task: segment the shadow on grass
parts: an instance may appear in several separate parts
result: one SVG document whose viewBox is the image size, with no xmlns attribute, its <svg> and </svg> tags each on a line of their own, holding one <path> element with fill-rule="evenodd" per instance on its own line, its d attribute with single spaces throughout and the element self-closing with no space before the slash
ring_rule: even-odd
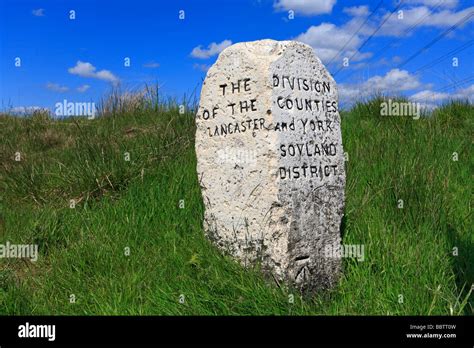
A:
<svg viewBox="0 0 474 348">
<path fill-rule="evenodd" d="M 467 297 L 471 287 L 474 282 L 474 245 L 468 240 L 460 238 L 459 234 L 453 226 L 448 225 L 448 237 L 451 244 L 452 248 L 456 247 L 458 252 L 457 256 L 452 255 L 452 265 L 455 276 L 455 279 L 458 289 L 463 289 L 459 299 L 462 302 Z M 474 303 L 472 293 L 463 309 L 463 315 L 473 315 Z"/>
</svg>

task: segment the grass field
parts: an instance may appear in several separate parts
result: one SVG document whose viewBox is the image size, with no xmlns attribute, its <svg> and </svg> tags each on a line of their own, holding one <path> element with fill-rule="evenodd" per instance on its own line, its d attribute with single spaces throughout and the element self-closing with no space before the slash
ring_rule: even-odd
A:
<svg viewBox="0 0 474 348">
<path fill-rule="evenodd" d="M 203 204 L 197 179 L 194 146 L 194 121 L 192 109 L 180 115 L 177 103 L 145 103 L 129 108 L 120 108 L 96 119 L 76 118 L 53 120 L 40 113 L 27 117 L 0 116 L 0 193 L 0 243 L 39 244 L 39 259 L 35 262 L 26 259 L 0 258 L 0 314 L 135 315 L 155 314 L 168 315 L 472 315 L 474 306 L 471 293 L 474 280 L 474 237 L 472 215 L 474 106 L 462 102 L 451 103 L 418 120 L 406 117 L 380 117 L 379 98 L 357 105 L 342 115 L 343 139 L 347 160 L 346 214 L 342 231 L 344 244 L 364 244 L 365 260 L 344 259 L 344 275 L 335 289 L 303 300 L 293 289 L 281 288 L 262 277 L 257 268 L 246 270 L 227 257 L 223 256 L 205 239 L 202 228 Z M 19 161 L 14 160 L 18 151 L 21 157 Z"/>
</svg>

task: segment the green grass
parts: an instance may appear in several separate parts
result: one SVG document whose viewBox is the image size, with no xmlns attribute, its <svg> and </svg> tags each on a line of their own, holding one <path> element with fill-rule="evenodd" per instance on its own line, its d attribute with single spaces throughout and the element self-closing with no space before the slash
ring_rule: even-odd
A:
<svg viewBox="0 0 474 348">
<path fill-rule="evenodd" d="M 346 214 L 343 223 L 343 244 L 364 244 L 366 260 L 344 259 L 344 273 L 336 289 L 302 299 L 294 289 L 281 288 L 261 276 L 258 269 L 244 269 L 229 258 L 220 254 L 205 238 L 202 230 L 203 206 L 196 173 L 193 112 L 180 114 L 176 103 L 150 105 L 132 110 L 123 110 L 92 120 L 81 118 L 52 120 L 40 114 L 24 118 L 0 115 L 1 136 L 0 153 L 1 168 L 0 243 L 39 244 L 40 255 L 37 262 L 21 259 L 0 259 L 0 314 L 79 314 L 233 315 L 353 315 L 473 315 L 471 287 L 474 282 L 474 240 L 472 214 L 472 145 L 474 106 L 459 102 L 446 105 L 428 117 L 416 120 L 406 117 L 379 117 L 379 98 L 356 106 L 343 114 L 342 129 L 347 161 Z M 13 161 L 17 150 L 21 155 L 21 161 Z M 458 152 L 458 161 L 452 160 L 453 152 Z M 71 198 L 78 203 L 70 209 Z M 75 295 L 75 304 L 70 301 L 71 293 Z M 396 207 L 401 198 L 403 209 Z M 131 161 L 124 160 L 127 151 Z M 452 254 L 456 246 L 458 257 Z"/>
</svg>

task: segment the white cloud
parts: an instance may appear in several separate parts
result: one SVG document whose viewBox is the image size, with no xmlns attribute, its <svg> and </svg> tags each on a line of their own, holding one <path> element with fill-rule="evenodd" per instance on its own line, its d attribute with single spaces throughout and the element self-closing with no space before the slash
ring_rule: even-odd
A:
<svg viewBox="0 0 474 348">
<path fill-rule="evenodd" d="M 343 12 L 355 17 L 364 17 L 368 15 L 369 13 L 369 9 L 367 5 L 363 5 L 359 6 L 347 7 L 343 9 Z"/>
<path fill-rule="evenodd" d="M 277 0 L 274 4 L 274 8 L 278 11 L 286 11 L 293 10 L 297 15 L 299 14 L 308 16 L 311 15 L 327 14 L 332 12 L 332 10 L 337 0 Z"/>
<path fill-rule="evenodd" d="M 361 42 L 359 35 L 354 36 L 350 42 L 349 41 L 353 35 L 353 32 L 347 27 L 340 28 L 331 23 L 323 23 L 317 26 L 312 26 L 305 32 L 297 36 L 295 40 L 305 43 L 313 47 L 317 56 L 324 62 L 327 63 L 348 43 L 337 59 L 342 59 L 342 57 L 350 57 L 355 53 L 353 61 L 361 60 L 371 56 L 370 52 L 362 54 L 356 51 Z"/>
<path fill-rule="evenodd" d="M 32 13 L 33 15 L 38 17 L 45 16 L 44 12 L 45 10 L 41 8 L 40 9 L 36 9 L 32 10 Z"/>
<path fill-rule="evenodd" d="M 77 61 L 76 66 L 68 69 L 69 74 L 77 75 L 83 77 L 95 78 L 110 82 L 114 84 L 118 84 L 119 80 L 113 73 L 108 70 L 104 70 L 96 71 L 96 68 L 92 64 L 87 62 Z"/>
<path fill-rule="evenodd" d="M 453 12 L 449 10 L 445 10 L 432 14 L 429 19 L 427 25 L 430 25 L 438 27 L 447 27 L 451 26 L 455 24 L 466 16 L 473 13 L 474 7 L 470 7 L 461 11 Z M 464 23 L 463 26 L 468 23 L 474 21 L 474 16 L 471 16 L 469 20 Z"/>
<path fill-rule="evenodd" d="M 303 42 L 313 47 L 317 56 L 326 64 L 330 62 L 341 65 L 343 58 L 352 58 L 349 63 L 351 68 L 357 67 L 355 63 L 371 57 L 372 52 L 359 52 L 360 45 L 368 36 L 373 34 L 379 23 L 385 22 L 375 36 L 394 36 L 399 37 L 405 34 L 408 28 L 432 27 L 441 28 L 447 28 L 474 12 L 474 6 L 456 12 L 451 7 L 455 6 L 457 2 L 448 0 L 441 8 L 436 8 L 436 12 L 431 8 L 432 2 L 428 1 L 412 1 L 413 4 L 423 3 L 428 6 L 423 6 L 403 8 L 403 18 L 399 19 L 398 12 L 391 15 L 389 11 L 382 15 L 377 14 L 366 21 L 371 9 L 366 5 L 343 8 L 343 12 L 351 16 L 350 20 L 338 26 L 334 24 L 326 22 L 309 27 L 306 31 L 296 36 L 295 40 Z M 473 15 L 464 25 L 474 20 Z"/>
<path fill-rule="evenodd" d="M 206 59 L 218 54 L 226 48 L 232 45 L 232 41 L 228 40 L 223 41 L 219 43 L 213 42 L 212 43 L 208 45 L 207 49 L 203 49 L 201 44 L 193 49 L 191 53 L 191 56 L 201 59 Z"/>
<path fill-rule="evenodd" d="M 92 76 L 102 80 L 109 81 L 113 83 L 117 82 L 118 80 L 119 79 L 112 74 L 109 70 L 103 70 L 96 72 L 94 76 Z"/>
<path fill-rule="evenodd" d="M 418 4 L 424 5 L 430 7 L 436 7 L 453 8 L 457 6 L 458 4 L 458 0 L 405 0 L 405 4 L 420 5 Z"/>
<path fill-rule="evenodd" d="M 433 102 L 437 102 L 445 100 L 450 96 L 449 94 L 445 93 L 434 92 L 430 90 L 424 90 L 419 92 L 418 92 L 411 96 L 410 99 L 414 101 Z"/>
<path fill-rule="evenodd" d="M 400 94 L 400 92 L 408 91 L 416 89 L 422 86 L 417 76 L 410 74 L 407 70 L 392 69 L 382 76 L 378 75 L 370 78 L 366 81 L 360 84 L 345 84 L 343 83 L 339 84 L 339 96 L 342 104 L 351 104 L 360 99 L 371 97 L 377 94 Z"/>
<path fill-rule="evenodd" d="M 346 42 L 351 38 L 352 34 L 349 32 L 342 29 L 331 23 L 326 23 L 326 22 L 316 26 L 312 26 L 305 32 L 301 34 L 297 37 L 298 40 L 306 43 L 314 47 L 321 47 L 335 49 L 339 49 Z M 359 43 L 359 38 L 356 36 L 348 46 L 350 48 L 355 48 Z"/>
<path fill-rule="evenodd" d="M 194 69 L 200 70 L 204 72 L 207 72 L 210 67 L 210 65 L 205 64 L 201 64 L 195 63 L 193 66 Z"/>
<path fill-rule="evenodd" d="M 441 103 L 448 100 L 451 96 L 447 93 L 434 92 L 430 90 L 425 90 L 418 92 L 408 98 L 412 101 L 420 104 L 422 108 L 425 108 L 431 110 L 437 107 Z"/>
<path fill-rule="evenodd" d="M 157 68 L 161 65 L 159 63 L 152 61 L 144 64 L 143 63 L 143 67 L 148 68 Z"/>
<path fill-rule="evenodd" d="M 403 18 L 399 18 L 396 14 L 390 17 L 381 28 L 377 35 L 396 36 L 401 36 L 409 28 L 416 25 L 417 28 L 422 27 L 429 27 L 446 28 L 451 26 L 462 20 L 466 16 L 474 11 L 474 7 L 470 7 L 460 11 L 454 11 L 447 9 L 442 10 L 434 13 L 429 7 L 422 6 L 412 8 L 403 10 Z M 466 21 L 464 25 L 474 20 L 474 16 Z M 382 20 L 390 15 L 388 13 L 383 16 Z"/>
<path fill-rule="evenodd" d="M 398 64 L 402 62 L 403 59 L 401 59 L 403 58 L 397 55 L 396 55 L 392 57 L 392 61 L 394 64 Z"/>
<path fill-rule="evenodd" d="M 374 76 L 367 80 L 364 84 L 365 86 L 378 91 L 388 91 L 388 92 L 412 90 L 417 88 L 421 85 L 417 77 L 410 74 L 407 70 L 392 69 L 383 76 Z"/>
<path fill-rule="evenodd" d="M 58 92 L 61 93 L 66 92 L 70 89 L 66 86 L 62 86 L 58 84 L 54 83 L 47 82 L 49 83 L 46 84 L 46 88 L 52 91 Z"/>
<path fill-rule="evenodd" d="M 423 18 L 431 14 L 431 10 L 425 6 L 408 9 L 403 9 L 403 18 L 399 18 L 397 14 L 391 16 L 390 13 L 386 13 L 381 20 L 385 20 L 385 18 L 389 17 L 380 30 L 377 34 L 379 35 L 396 36 L 400 36 L 406 30 L 417 23 Z M 425 23 L 429 18 L 425 18 L 424 21 Z"/>
<path fill-rule="evenodd" d="M 8 110 L 9 113 L 18 114 L 22 114 L 20 115 L 26 114 L 30 114 L 34 112 L 35 111 L 42 111 L 49 112 L 49 109 L 43 107 L 37 106 L 17 106 L 19 107 L 14 107 Z"/>
<path fill-rule="evenodd" d="M 370 12 L 368 5 L 345 7 L 343 11 L 351 16 L 350 20 L 338 26 L 332 23 L 324 22 L 318 25 L 313 25 L 294 39 L 308 44 L 313 47 L 317 56 L 326 64 L 330 62 L 341 64 L 343 58 L 351 58 L 351 67 L 355 67 L 354 62 L 361 61 L 372 56 L 372 52 L 367 52 L 363 53 L 358 50 L 364 38 L 373 33 L 377 23 L 374 19 L 366 20 Z"/>
<path fill-rule="evenodd" d="M 343 105 L 351 105 L 357 101 L 362 98 L 367 97 L 364 92 L 357 85 L 339 84 L 338 87 L 339 99 L 339 103 Z"/>
<path fill-rule="evenodd" d="M 455 97 L 457 98 L 464 99 L 468 99 L 472 102 L 474 102 L 474 84 L 466 88 L 459 90 L 455 93 Z"/>
<path fill-rule="evenodd" d="M 470 102 L 474 102 L 474 84 L 464 88 L 459 89 L 452 93 L 442 92 L 438 92 L 430 90 L 423 90 L 414 94 L 410 96 L 410 100 L 422 103 L 422 105 L 431 109 L 435 107 L 441 103 L 450 100 L 454 100 L 458 99 L 465 100 L 469 100 Z"/>
<path fill-rule="evenodd" d="M 431 89 L 431 85 L 422 85 L 417 76 L 409 74 L 406 70 L 393 69 L 382 76 L 375 76 L 360 84 L 345 84 L 341 83 L 338 87 L 340 103 L 344 105 L 350 105 L 359 100 L 372 97 L 378 94 L 391 95 L 399 95 L 403 92 L 414 90 L 422 87 Z M 409 100 L 420 103 L 422 107 L 432 109 L 436 107 L 441 103 L 446 101 L 459 99 L 474 102 L 474 84 L 465 88 L 461 88 L 451 93 L 434 91 L 430 89 L 424 89 L 409 96 Z"/>
<path fill-rule="evenodd" d="M 81 93 L 85 92 L 86 91 L 90 88 L 90 85 L 84 84 L 84 85 L 77 87 L 77 91 Z"/>
</svg>

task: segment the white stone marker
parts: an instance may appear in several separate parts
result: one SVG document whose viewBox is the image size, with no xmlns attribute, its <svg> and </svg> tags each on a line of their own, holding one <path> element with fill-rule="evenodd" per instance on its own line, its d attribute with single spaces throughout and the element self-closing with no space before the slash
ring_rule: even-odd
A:
<svg viewBox="0 0 474 348">
<path fill-rule="evenodd" d="M 199 109 L 196 118 L 196 136 L 197 170 L 205 207 L 204 227 L 208 238 L 222 250 L 231 255 L 246 266 L 260 263 L 266 273 L 271 273 L 275 279 L 296 287 L 305 292 L 330 287 L 337 281 L 340 270 L 340 258 L 334 257 L 340 247 L 340 228 L 344 205 L 345 169 L 338 108 L 336 84 L 310 46 L 294 41 L 261 40 L 233 45 L 225 49 L 219 56 L 217 61 L 209 70 L 202 89 Z"/>
</svg>

